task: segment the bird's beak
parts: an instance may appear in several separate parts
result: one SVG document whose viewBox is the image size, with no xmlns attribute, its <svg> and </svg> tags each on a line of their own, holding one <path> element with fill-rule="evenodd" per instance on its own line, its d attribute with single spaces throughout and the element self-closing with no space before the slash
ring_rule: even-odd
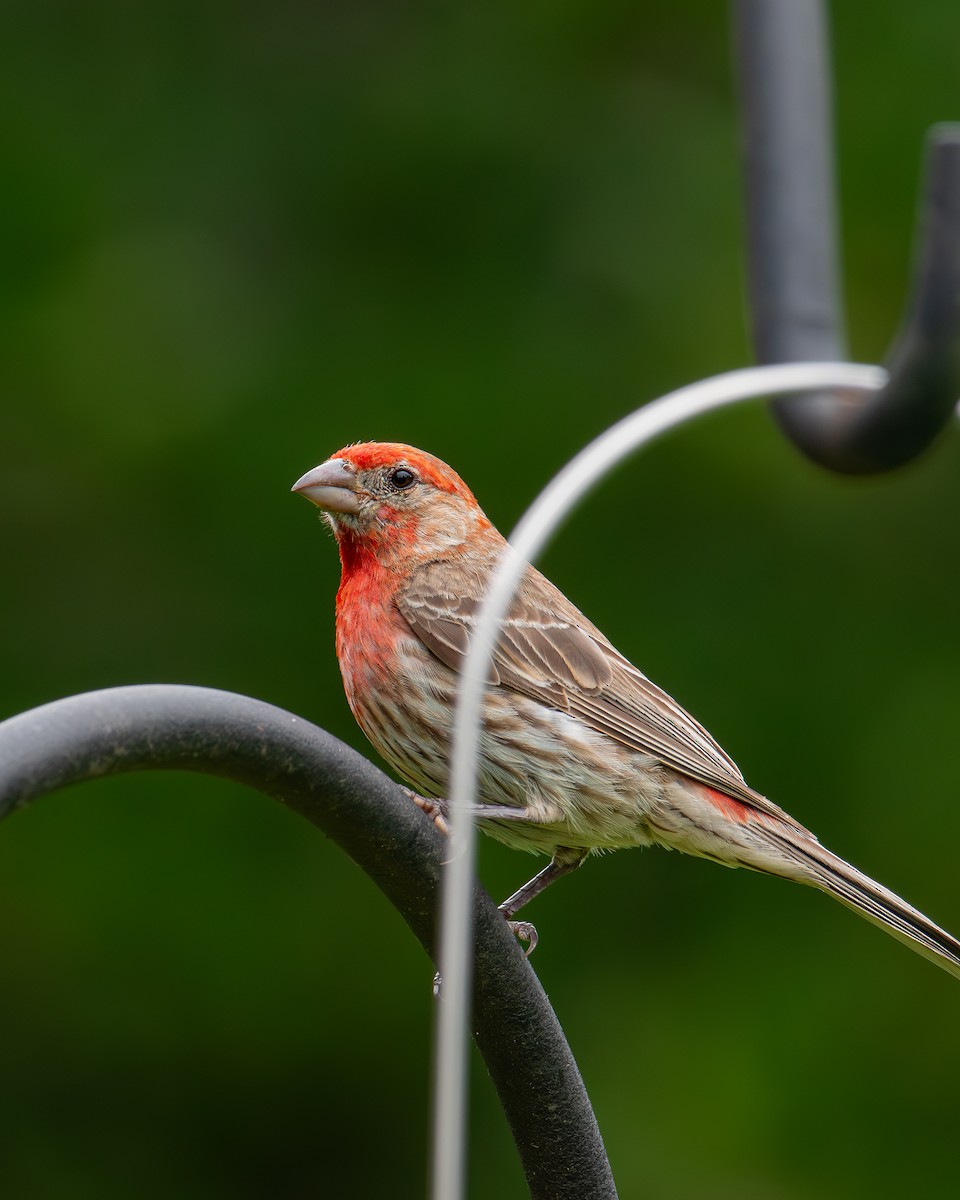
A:
<svg viewBox="0 0 960 1200">
<path fill-rule="evenodd" d="M 357 493 L 356 471 L 352 464 L 343 459 L 336 458 L 329 460 L 307 472 L 294 484 L 291 490 L 304 496 L 320 508 L 334 513 L 355 514 L 359 512 L 360 502 Z"/>
</svg>

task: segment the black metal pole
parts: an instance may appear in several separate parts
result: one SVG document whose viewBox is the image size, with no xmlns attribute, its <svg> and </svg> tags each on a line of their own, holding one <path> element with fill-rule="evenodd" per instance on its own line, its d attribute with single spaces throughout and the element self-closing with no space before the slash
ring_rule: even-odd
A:
<svg viewBox="0 0 960 1200">
<path fill-rule="evenodd" d="M 755 354 L 760 363 L 847 357 L 839 289 L 829 63 L 824 7 L 820 0 L 733 0 L 734 33 L 741 102 L 746 226 L 747 287 Z M 960 391 L 960 126 L 945 125 L 931 131 L 922 196 L 912 295 L 886 363 L 891 376 L 886 388 L 866 399 L 838 393 L 796 396 L 774 401 L 773 410 L 781 428 L 810 459 L 832 470 L 853 475 L 884 471 L 910 461 L 936 437 L 953 413 Z"/>
<path fill-rule="evenodd" d="M 368 761 L 324 731 L 283 710 L 245 696 L 203 688 L 144 684 L 68 697 L 0 723 L 0 817 L 59 787 L 109 774 L 148 769 L 189 770 L 223 777 L 257 788 L 323 829 L 376 883 L 400 912 L 429 955 L 434 955 L 435 918 L 444 839 L 404 792 Z M 616 1190 L 597 1124 L 572 1052 L 541 985 L 490 897 L 477 886 L 474 1033 L 507 1115 L 533 1200 L 613 1200 Z"/>
</svg>

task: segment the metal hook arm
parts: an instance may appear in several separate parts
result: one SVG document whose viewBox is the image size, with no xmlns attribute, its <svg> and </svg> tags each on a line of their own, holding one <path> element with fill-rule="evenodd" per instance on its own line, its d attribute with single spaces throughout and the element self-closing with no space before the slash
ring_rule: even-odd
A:
<svg viewBox="0 0 960 1200">
<path fill-rule="evenodd" d="M 755 354 L 761 363 L 847 358 L 839 289 L 827 37 L 821 0 L 733 0 L 734 29 L 741 96 L 746 216 L 747 282 Z M 832 393 L 782 398 L 772 404 L 780 429 L 814 462 L 846 475 L 881 472 L 909 462 L 933 440 L 949 419 L 960 393 L 960 125 L 935 126 L 929 137 L 911 298 L 888 357 L 889 383 L 879 394 L 867 397 Z"/>
<path fill-rule="evenodd" d="M 274 797 L 324 831 L 370 876 L 396 907 L 428 953 L 434 954 L 435 915 L 441 863 L 450 847 L 399 787 L 364 758 L 323 730 L 294 715 L 250 697 L 205 688 L 176 685 L 141 685 L 109 689 L 66 698 L 0 722 L 0 818 L 53 790 L 90 778 L 142 769 L 190 770 L 232 779 Z M 476 943 L 473 1031 L 511 1126 L 533 1200 L 616 1200 L 616 1191 L 603 1143 L 576 1062 L 543 989 L 492 900 L 478 886 L 473 893 Z"/>
</svg>

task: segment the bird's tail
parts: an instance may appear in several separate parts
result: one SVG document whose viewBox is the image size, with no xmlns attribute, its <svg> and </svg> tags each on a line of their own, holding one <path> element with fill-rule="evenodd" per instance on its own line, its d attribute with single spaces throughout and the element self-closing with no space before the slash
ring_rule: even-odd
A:
<svg viewBox="0 0 960 1200">
<path fill-rule="evenodd" d="M 728 866 L 743 866 L 812 886 L 833 897 L 954 976 L 960 979 L 960 942 L 911 905 L 821 845 L 813 834 L 759 795 L 756 805 L 746 804 L 705 785 L 686 782 L 671 793 L 672 804 L 661 810 L 654 832 L 656 840 L 665 845 L 716 860 Z"/>
<path fill-rule="evenodd" d="M 960 979 L 960 942 L 907 902 L 819 844 L 811 835 L 808 840 L 790 828 L 783 829 L 767 826 L 766 834 L 800 870 L 793 878 L 813 886 L 833 897 L 954 976 Z"/>
</svg>

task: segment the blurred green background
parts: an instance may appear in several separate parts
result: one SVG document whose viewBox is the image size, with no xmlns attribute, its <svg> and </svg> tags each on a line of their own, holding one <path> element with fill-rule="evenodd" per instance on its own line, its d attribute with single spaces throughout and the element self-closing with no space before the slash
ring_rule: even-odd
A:
<svg viewBox="0 0 960 1200">
<path fill-rule="evenodd" d="M 451 461 L 505 531 L 583 441 L 660 391 L 749 361 L 742 297 L 736 121 L 723 5 L 580 0 L 559 4 L 120 4 L 11 1 L 3 12 L 0 381 L 1 716 L 92 687 L 173 680 L 236 689 L 292 709 L 367 751 L 344 705 L 333 649 L 334 546 L 290 483 L 345 442 L 369 438 L 413 441 Z M 399 917 L 334 845 L 260 795 L 201 777 L 143 774 L 52 795 L 0 828 L 0 1191 L 16 1198 L 421 1196 L 425 1185 L 432 969 Z M 543 565 L 624 651 L 712 728 L 753 782 L 838 850 L 960 933 L 958 761 L 960 439 L 953 430 L 919 464 L 888 478 L 849 482 L 801 462 L 758 407 L 704 419 L 619 472 L 570 521 Z M 534 960 L 578 1056 L 624 1196 L 808 1198 L 945 1194 L 955 1178 L 960 1050 L 957 983 L 824 898 L 777 881 L 652 851 L 595 861 L 535 904 L 542 941 Z M 883 356 L 905 296 L 921 141 L 929 123 L 960 116 L 956 5 L 841 2 L 833 7 L 847 296 L 855 357 Z M 482 1066 L 474 1083 L 472 1195 L 523 1196 L 522 1173 Z M 499 898 L 531 874 L 534 861 L 484 844 L 482 878 Z"/>
</svg>

